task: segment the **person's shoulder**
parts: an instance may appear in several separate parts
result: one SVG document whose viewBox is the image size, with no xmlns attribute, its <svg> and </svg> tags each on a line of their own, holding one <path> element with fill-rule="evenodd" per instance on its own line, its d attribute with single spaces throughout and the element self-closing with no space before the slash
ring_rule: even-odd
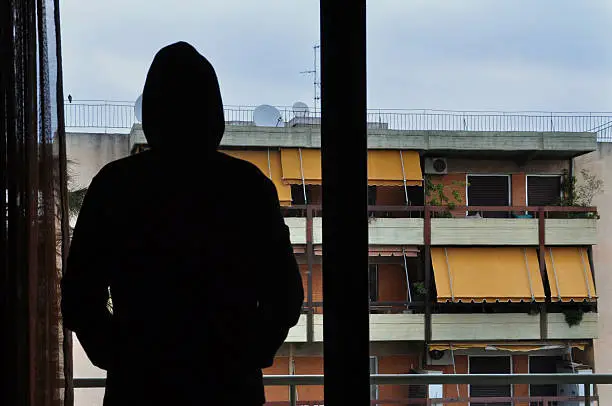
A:
<svg viewBox="0 0 612 406">
<path fill-rule="evenodd" d="M 126 180 L 132 176 L 140 173 L 155 165 L 153 155 L 150 150 L 139 153 L 118 159 L 110 162 L 103 166 L 101 170 L 95 175 L 94 179 L 99 182 Z"/>
<path fill-rule="evenodd" d="M 221 152 L 218 152 L 218 158 L 223 169 L 229 175 L 238 177 L 248 182 L 253 182 L 258 185 L 262 183 L 267 185 L 272 183 L 268 177 L 256 166 L 250 162 L 237 158 L 231 156 Z"/>
</svg>

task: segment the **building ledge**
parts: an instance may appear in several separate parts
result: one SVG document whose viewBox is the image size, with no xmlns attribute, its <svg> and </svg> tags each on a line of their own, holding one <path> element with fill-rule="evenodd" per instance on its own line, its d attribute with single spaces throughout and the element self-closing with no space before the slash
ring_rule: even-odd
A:
<svg viewBox="0 0 612 406">
<path fill-rule="evenodd" d="M 430 155 L 486 156 L 513 156 L 523 153 L 529 154 L 529 159 L 564 159 L 595 151 L 597 147 L 597 134 L 589 132 L 577 132 L 467 131 L 409 131 L 382 129 L 368 129 L 368 148 L 373 149 L 398 149 L 417 150 Z M 305 148 L 321 148 L 321 127 L 285 127 L 279 128 L 236 125 L 227 125 L 221 144 L 224 147 L 278 148 L 282 147 Z M 147 144 L 140 124 L 135 124 L 130 133 L 130 149 L 139 144 Z M 348 140 L 351 136 L 342 134 Z"/>
</svg>

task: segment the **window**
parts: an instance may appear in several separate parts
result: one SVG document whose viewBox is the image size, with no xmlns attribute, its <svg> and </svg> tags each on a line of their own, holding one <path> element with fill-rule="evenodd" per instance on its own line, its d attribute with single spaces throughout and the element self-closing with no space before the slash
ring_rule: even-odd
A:
<svg viewBox="0 0 612 406">
<path fill-rule="evenodd" d="M 469 175 L 467 181 L 467 204 L 470 206 L 510 206 L 510 177 L 507 175 Z M 479 212 L 482 217 L 494 217 L 501 218 L 508 217 L 508 212 Z"/>
<path fill-rule="evenodd" d="M 546 175 L 539 176 L 535 175 L 529 175 L 527 178 L 527 205 L 532 206 L 548 206 L 557 204 L 561 197 L 561 176 L 555 175 L 550 176 Z"/>
<path fill-rule="evenodd" d="M 370 302 L 377 302 L 379 298 L 378 291 L 378 265 L 374 264 L 369 264 L 369 294 Z"/>
<path fill-rule="evenodd" d="M 376 205 L 377 190 L 376 186 L 368 186 L 368 205 Z"/>
<path fill-rule="evenodd" d="M 409 202 L 410 205 L 417 206 L 423 206 L 425 198 L 424 191 L 424 187 L 420 186 L 409 186 L 406 188 Z"/>
<path fill-rule="evenodd" d="M 529 373 L 558 373 L 557 364 L 563 361 L 561 356 L 529 356 Z M 529 392 L 530 396 L 557 396 L 558 392 L 557 384 L 548 384 L 546 385 L 530 385 Z M 557 405 L 557 402 L 549 402 L 551 406 Z M 537 405 L 537 401 L 530 404 L 533 406 Z"/>
<path fill-rule="evenodd" d="M 506 374 L 511 373 L 511 358 L 508 356 L 469 356 L 469 374 Z M 469 390 L 469 395 L 471 398 L 484 397 L 512 397 L 512 392 L 511 385 L 470 385 Z M 471 401 L 471 406 L 485 406 L 487 403 L 480 403 Z M 496 403 L 499 406 L 505 405 L 510 406 L 512 402 Z"/>
<path fill-rule="evenodd" d="M 378 374 L 378 360 L 376 356 L 370 356 L 369 360 L 370 362 L 370 374 Z M 373 400 L 377 400 L 379 396 L 379 390 L 378 385 L 370 385 L 370 399 Z"/>
<path fill-rule="evenodd" d="M 291 189 L 292 205 L 300 205 L 311 204 L 311 191 L 307 184 L 304 192 L 304 185 L 291 185 Z"/>
</svg>

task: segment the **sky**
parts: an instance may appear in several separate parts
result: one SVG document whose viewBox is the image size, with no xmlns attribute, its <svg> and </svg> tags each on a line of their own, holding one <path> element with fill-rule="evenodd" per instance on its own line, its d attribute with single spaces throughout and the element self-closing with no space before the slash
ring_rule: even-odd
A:
<svg viewBox="0 0 612 406">
<path fill-rule="evenodd" d="M 608 27 L 612 16 L 612 1 L 602 0 L 369 0 L 367 6 L 367 35 L 368 107 L 386 109 L 419 109 L 541 111 L 612 111 L 612 30 Z M 313 105 L 313 76 L 299 72 L 313 69 L 313 46 L 319 43 L 319 3 L 315 0 L 86 0 L 61 0 L 64 93 L 72 95 L 74 100 L 111 100 L 134 101 L 141 92 L 146 74 L 154 55 L 161 47 L 179 40 L 190 42 L 211 61 L 217 72 L 225 105 L 264 105 L 290 106 L 297 100 Z"/>
</svg>

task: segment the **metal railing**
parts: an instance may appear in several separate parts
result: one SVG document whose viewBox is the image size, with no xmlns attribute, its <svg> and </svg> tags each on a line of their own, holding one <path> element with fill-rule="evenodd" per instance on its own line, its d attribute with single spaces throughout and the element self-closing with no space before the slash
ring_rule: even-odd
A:
<svg viewBox="0 0 612 406">
<path fill-rule="evenodd" d="M 599 141 L 612 141 L 612 112 L 557 112 L 523 111 L 508 112 L 500 111 L 467 111 L 412 109 L 369 109 L 367 114 L 368 128 L 373 129 L 386 129 L 412 131 L 525 131 L 548 132 L 597 132 Z M 130 102 L 102 101 L 75 101 L 65 103 L 65 123 L 68 128 L 115 130 L 128 130 L 137 122 L 134 112 L 134 104 Z M 296 117 L 292 107 L 278 107 L 282 119 L 278 126 L 320 125 L 320 111 L 315 111 Z M 227 125 L 253 125 L 254 106 L 235 106 L 227 105 L 224 109 Z"/>
<path fill-rule="evenodd" d="M 439 375 L 421 374 L 372 374 L 369 381 L 373 385 L 422 385 L 439 384 L 462 385 L 468 384 L 487 385 L 505 385 L 528 384 L 532 385 L 551 384 L 578 384 L 584 387 L 584 396 L 549 397 L 536 396 L 483 398 L 479 397 L 468 398 L 462 397 L 457 398 L 417 399 L 401 400 L 397 404 L 416 404 L 437 405 L 449 403 L 462 403 L 471 401 L 486 402 L 539 402 L 543 405 L 552 404 L 552 401 L 579 401 L 590 406 L 594 400 L 598 402 L 598 396 L 591 392 L 591 386 L 599 384 L 612 384 L 612 374 L 443 374 Z M 289 386 L 289 402 L 272 402 L 268 404 L 283 404 L 292 406 L 322 404 L 322 401 L 297 401 L 297 386 L 324 385 L 324 375 L 264 375 L 263 380 L 264 386 Z M 74 388 L 103 388 L 105 384 L 105 378 L 74 378 Z M 385 404 L 397 402 L 399 401 L 391 399 L 388 401 L 384 399 Z M 384 403 L 383 400 L 373 400 L 371 404 Z"/>
</svg>

